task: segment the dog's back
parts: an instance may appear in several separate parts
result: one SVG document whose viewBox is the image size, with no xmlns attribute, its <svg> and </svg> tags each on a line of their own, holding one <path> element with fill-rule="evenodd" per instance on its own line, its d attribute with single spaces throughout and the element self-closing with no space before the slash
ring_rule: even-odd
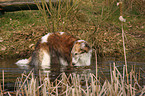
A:
<svg viewBox="0 0 145 96">
<path fill-rule="evenodd" d="M 78 39 L 66 33 L 62 32 L 59 32 L 55 33 L 49 33 L 41 38 L 37 43 L 35 49 L 34 53 L 33 51 L 32 59 L 30 63 L 30 65 L 48 65 L 49 67 L 50 63 L 54 64 L 63 63 L 63 65 L 70 64 L 72 60 L 71 53 L 72 48 L 75 41 L 78 40 Z"/>
<path fill-rule="evenodd" d="M 37 66 L 42 65 L 50 66 L 50 64 L 55 64 L 68 65 L 72 65 L 72 63 L 77 66 L 86 66 L 90 65 L 91 56 L 92 50 L 88 43 L 87 42 L 83 40 L 79 40 L 78 38 L 73 37 L 73 36 L 68 34 L 64 32 L 58 32 L 56 33 L 49 33 L 41 38 L 37 43 L 35 47 L 35 49 L 32 55 L 32 57 L 30 61 L 29 62 L 30 65 Z"/>
</svg>

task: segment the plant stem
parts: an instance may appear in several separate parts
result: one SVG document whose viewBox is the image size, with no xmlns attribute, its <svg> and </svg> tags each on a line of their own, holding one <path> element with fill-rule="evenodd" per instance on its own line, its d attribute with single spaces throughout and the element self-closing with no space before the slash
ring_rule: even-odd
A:
<svg viewBox="0 0 145 96">
<path fill-rule="evenodd" d="M 3 92 L 4 90 L 4 70 L 2 70 L 3 76 Z"/>
<path fill-rule="evenodd" d="M 124 54 L 125 64 L 126 70 L 127 82 L 128 86 L 129 84 L 128 75 L 127 64 L 126 51 L 125 44 L 124 35 L 123 22 L 124 21 L 121 21 L 122 33 L 123 45 Z M 120 14 L 120 16 L 123 16 L 122 6 L 122 2 L 119 2 Z"/>
<path fill-rule="evenodd" d="M 98 96 L 98 92 L 97 81 L 97 74 L 98 76 L 97 71 L 98 73 L 97 67 L 98 69 L 97 64 L 97 53 L 95 49 L 95 53 L 96 65 L 96 92 L 97 96 Z"/>
<path fill-rule="evenodd" d="M 122 30 L 122 34 L 123 44 L 124 56 L 126 69 L 127 80 L 127 84 L 129 84 L 128 76 L 127 63 L 126 51 L 125 44 L 124 35 L 123 22 L 121 22 Z"/>
</svg>

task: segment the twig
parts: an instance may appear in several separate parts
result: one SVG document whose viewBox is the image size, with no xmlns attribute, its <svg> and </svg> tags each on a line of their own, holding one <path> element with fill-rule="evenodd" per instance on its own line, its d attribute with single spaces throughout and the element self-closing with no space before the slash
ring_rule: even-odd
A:
<svg viewBox="0 0 145 96">
<path fill-rule="evenodd" d="M 96 92 L 97 96 L 98 96 L 98 92 L 97 91 L 98 91 L 97 86 L 97 73 L 98 71 L 97 68 L 98 70 L 97 65 L 97 54 L 95 49 L 95 54 L 96 64 Z"/>
<path fill-rule="evenodd" d="M 3 92 L 4 90 L 4 70 L 2 70 L 3 78 Z"/>
<path fill-rule="evenodd" d="M 124 34 L 123 25 L 123 21 L 121 25 L 122 25 L 122 35 L 123 43 L 124 55 L 125 62 L 126 70 L 127 80 L 127 84 L 129 84 L 128 76 L 127 63 L 126 50 L 125 45 Z"/>
<path fill-rule="evenodd" d="M 32 69 L 24 81 L 20 88 L 17 92 L 16 96 L 18 96 L 18 94 L 25 83 L 31 74 L 34 70 L 35 69 Z"/>
</svg>

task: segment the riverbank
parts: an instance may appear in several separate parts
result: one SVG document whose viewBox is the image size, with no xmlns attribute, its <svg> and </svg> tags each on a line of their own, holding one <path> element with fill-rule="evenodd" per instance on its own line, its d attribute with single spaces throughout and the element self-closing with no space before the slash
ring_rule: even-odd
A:
<svg viewBox="0 0 145 96">
<path fill-rule="evenodd" d="M 66 9 L 61 8 L 60 12 L 56 11 L 57 13 L 56 15 L 55 10 L 56 10 L 54 7 L 52 12 L 46 12 L 47 16 L 47 24 L 44 22 L 46 21 L 43 14 L 38 10 L 20 11 L 12 12 L 8 12 L 1 16 L 0 17 L 0 44 L 1 42 L 0 49 L 0 59 L 7 58 L 20 58 L 29 57 L 34 49 L 34 45 L 36 44 L 37 40 L 41 38 L 41 37 L 49 32 L 63 31 L 71 34 L 77 37 L 85 40 L 89 42 L 92 47 L 96 49 L 99 56 L 105 56 L 122 57 L 123 55 L 123 51 L 121 31 L 121 24 L 119 20 L 118 21 L 119 14 L 119 10 L 117 6 L 113 6 L 117 3 L 116 2 L 110 3 L 113 5 L 107 5 L 104 3 L 94 2 L 88 2 L 82 1 L 80 5 L 80 2 L 78 5 L 74 5 L 70 10 L 68 9 L 70 8 Z M 124 13 L 124 17 L 127 21 L 124 24 L 125 35 L 125 39 L 127 55 L 132 58 L 138 58 L 138 56 L 142 58 L 144 58 L 145 50 L 145 19 L 144 15 L 131 12 L 128 11 L 128 9 L 122 8 L 125 10 Z M 66 13 L 66 10 L 68 10 L 70 11 L 68 13 Z"/>
</svg>

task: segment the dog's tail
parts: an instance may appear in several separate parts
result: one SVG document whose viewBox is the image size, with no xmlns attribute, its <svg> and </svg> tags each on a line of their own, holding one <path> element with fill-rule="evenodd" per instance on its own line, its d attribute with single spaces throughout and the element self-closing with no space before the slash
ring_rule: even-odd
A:
<svg viewBox="0 0 145 96">
<path fill-rule="evenodd" d="M 27 58 L 29 59 L 23 59 L 19 60 L 14 64 L 21 65 L 26 65 L 30 63 L 31 59 L 31 57 Z"/>
</svg>

